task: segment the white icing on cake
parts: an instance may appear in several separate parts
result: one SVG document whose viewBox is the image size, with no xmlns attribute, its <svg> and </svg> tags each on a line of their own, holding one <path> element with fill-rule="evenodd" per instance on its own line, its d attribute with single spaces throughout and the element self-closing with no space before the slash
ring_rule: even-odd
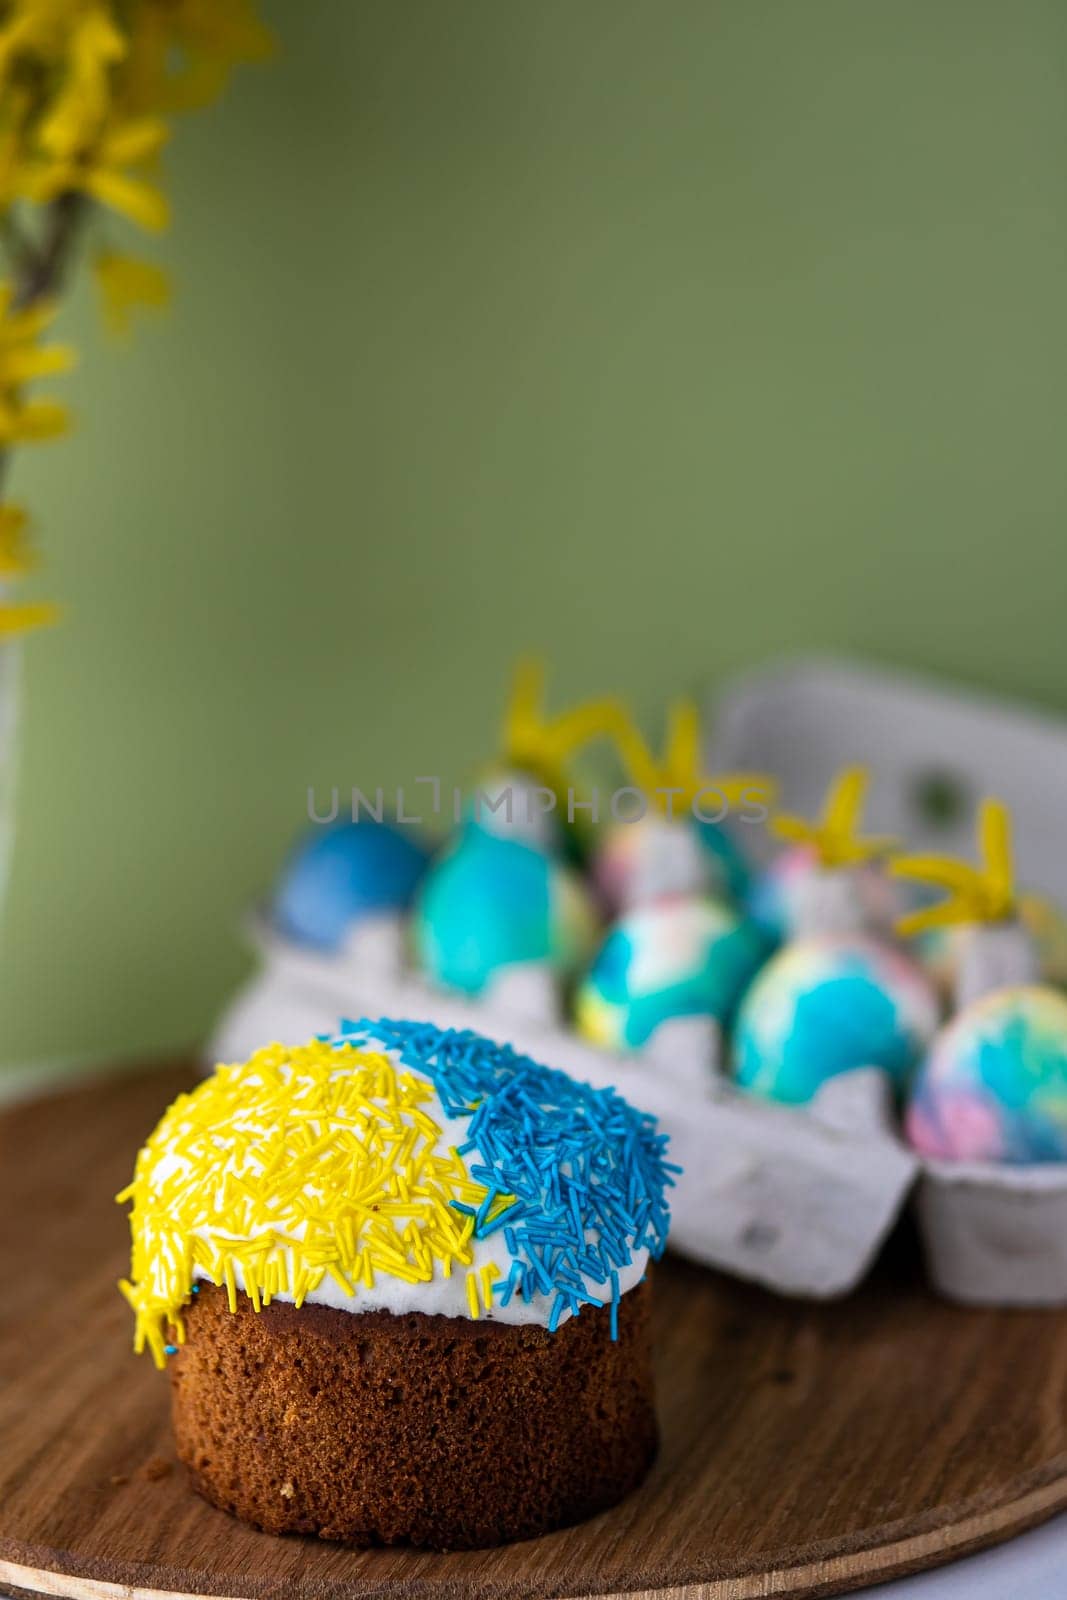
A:
<svg viewBox="0 0 1067 1600">
<path fill-rule="evenodd" d="M 468 1267 L 454 1267 L 446 1277 L 441 1262 L 435 1262 L 435 1276 L 428 1282 L 409 1283 L 379 1271 L 372 1286 L 359 1285 L 351 1296 L 329 1275 L 304 1297 L 303 1304 L 320 1305 L 355 1314 L 383 1310 L 398 1316 L 415 1313 L 471 1319 L 466 1278 L 487 1266 L 495 1266 L 497 1283 L 506 1283 L 513 1259 L 508 1249 L 502 1227 L 485 1237 L 472 1239 L 473 1263 Z M 480 1309 L 478 1320 L 548 1327 L 556 1294 L 534 1293 L 527 1302 L 517 1290 L 505 1306 L 495 1294 L 489 1310 Z M 423 1108 L 442 1131 L 437 1144 L 444 1150 L 464 1145 L 469 1135 L 467 1121 L 447 1117 L 436 1089 Z M 629 1292 L 643 1279 L 649 1259 L 648 1250 L 634 1251 L 629 1265 L 618 1268 L 619 1295 Z M 167 1150 L 152 1169 L 153 1186 L 180 1168 L 182 1158 Z M 376 1044 L 400 1070 L 430 1081 L 426 1074 L 401 1059 L 398 1051 Z M 588 1293 L 607 1304 L 610 1300 L 610 1284 L 583 1277 Z M 245 1288 L 243 1271 L 235 1263 L 234 1280 L 238 1291 Z M 206 1240 L 219 1239 L 212 1229 L 199 1229 L 197 1234 Z M 203 1268 L 195 1267 L 193 1275 L 197 1281 L 211 1281 Z M 277 1292 L 273 1299 L 293 1304 L 292 1293 Z M 569 1320 L 572 1313 L 566 1309 L 557 1317 L 557 1324 Z M 297 1238 L 303 1235 L 299 1225 L 288 1230 Z M 234 1171 L 232 1160 L 226 1166 Z"/>
</svg>

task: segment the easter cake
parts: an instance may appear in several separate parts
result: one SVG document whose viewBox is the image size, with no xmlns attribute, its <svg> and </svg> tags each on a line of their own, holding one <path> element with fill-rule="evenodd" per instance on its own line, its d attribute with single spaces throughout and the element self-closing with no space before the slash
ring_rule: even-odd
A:
<svg viewBox="0 0 1067 1600">
<path fill-rule="evenodd" d="M 406 1542 L 441 1549 L 475 1547 L 528 1537 L 575 1522 L 613 1504 L 640 1483 L 656 1451 L 646 1267 L 664 1248 L 668 1224 L 665 1137 L 611 1089 L 593 1090 L 477 1034 L 409 1022 L 363 1022 L 298 1048 L 268 1046 L 243 1064 L 224 1066 L 169 1108 L 138 1157 L 134 1180 L 119 1200 L 131 1200 L 132 1274 L 122 1287 L 136 1314 L 135 1346 L 170 1368 L 176 1447 L 197 1488 L 214 1504 L 267 1531 L 305 1533 L 360 1545 Z"/>
</svg>

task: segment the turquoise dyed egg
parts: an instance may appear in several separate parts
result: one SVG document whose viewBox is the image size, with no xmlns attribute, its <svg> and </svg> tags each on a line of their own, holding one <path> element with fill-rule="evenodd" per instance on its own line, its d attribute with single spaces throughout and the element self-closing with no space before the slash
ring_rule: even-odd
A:
<svg viewBox="0 0 1067 1600">
<path fill-rule="evenodd" d="M 611 1048 L 641 1048 L 664 1022 L 683 1017 L 706 1016 L 727 1026 L 741 995 L 765 957 L 768 947 L 755 927 L 722 904 L 709 899 L 660 901 L 633 909 L 611 929 L 576 997 L 576 1018 L 579 1029 L 588 1039 Z"/>
<path fill-rule="evenodd" d="M 595 939 L 596 921 L 588 894 L 578 877 L 563 865 L 521 841 L 495 836 L 472 826 L 428 873 L 414 918 L 415 947 L 420 964 L 431 978 L 446 986 L 479 995 L 502 967 L 541 962 L 564 975 L 584 964 Z"/>
<path fill-rule="evenodd" d="M 996 990 L 965 1008 L 940 1035 L 916 1078 L 905 1124 L 910 1142 L 921 1154 L 935 1159 L 1023 1164 L 1067 1161 L 1067 998 L 1055 990 L 1033 985 Z"/>
<path fill-rule="evenodd" d="M 940 1013 L 934 988 L 921 968 L 902 952 L 864 937 L 824 937 L 799 940 L 785 947 L 769 961 L 743 1000 L 733 1040 L 736 1082 L 753 1091 L 786 1103 L 806 1103 L 830 1077 L 861 1067 L 881 1067 L 902 1090 L 937 1029 Z"/>
<path fill-rule="evenodd" d="M 412 829 L 401 829 L 369 818 L 317 830 L 302 840 L 292 854 L 279 879 L 272 906 L 272 920 L 279 931 L 292 940 L 330 952 L 339 950 L 350 928 L 367 917 L 407 912 L 429 863 L 429 853 Z"/>
</svg>

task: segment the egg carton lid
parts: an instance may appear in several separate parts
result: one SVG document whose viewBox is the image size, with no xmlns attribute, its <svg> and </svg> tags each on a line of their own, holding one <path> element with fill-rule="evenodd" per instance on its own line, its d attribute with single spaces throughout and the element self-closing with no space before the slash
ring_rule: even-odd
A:
<svg viewBox="0 0 1067 1600">
<path fill-rule="evenodd" d="M 809 1108 L 785 1107 L 745 1093 L 714 1073 L 714 1025 L 702 1019 L 682 1019 L 660 1029 L 647 1053 L 617 1054 L 594 1046 L 527 1004 L 531 995 L 543 997 L 548 976 L 542 969 L 514 969 L 489 998 L 480 1001 L 435 988 L 400 962 L 403 926 L 399 919 L 381 918 L 360 926 L 342 955 L 324 955 L 295 945 L 278 934 L 263 916 L 255 916 L 249 928 L 261 961 L 257 975 L 237 994 L 219 1023 L 210 1045 L 211 1062 L 241 1060 L 269 1039 L 292 1045 L 335 1029 L 342 1017 L 405 1017 L 480 1031 L 598 1088 L 614 1087 L 634 1105 L 653 1114 L 671 1140 L 671 1158 L 684 1169 L 671 1196 L 671 1246 L 685 1255 L 787 1294 L 828 1298 L 848 1293 L 865 1275 L 907 1198 L 919 1164 L 896 1135 L 886 1079 L 877 1069 L 860 1070 L 829 1082 Z"/>
<path fill-rule="evenodd" d="M 966 856 L 972 851 L 974 820 L 980 797 L 994 793 L 1012 808 L 1019 882 L 1067 906 L 1067 851 L 1065 847 L 1064 774 L 1067 769 L 1067 720 L 967 688 L 858 662 L 807 656 L 768 665 L 730 680 L 707 699 L 709 770 L 766 770 L 779 778 L 782 807 L 808 815 L 819 810 L 829 778 L 843 766 L 860 763 L 871 767 L 871 785 L 865 822 L 872 833 L 888 833 L 907 840 L 910 849 Z M 763 830 L 746 829 L 746 843 L 756 845 Z"/>
<path fill-rule="evenodd" d="M 868 826 L 907 839 L 910 848 L 967 856 L 973 848 L 973 819 L 980 797 L 993 793 L 1011 805 L 1020 882 L 1067 906 L 1067 851 L 1064 847 L 1063 776 L 1067 769 L 1067 721 L 999 698 L 862 663 L 808 657 L 765 667 L 728 683 L 712 702 L 711 770 L 762 768 L 780 777 L 782 805 L 807 813 L 817 811 L 829 777 L 843 765 L 862 761 L 872 771 Z M 972 1304 L 1067 1304 L 1067 1163 L 1028 1166 L 922 1161 L 915 1206 L 932 1281 L 948 1297 Z"/>
</svg>

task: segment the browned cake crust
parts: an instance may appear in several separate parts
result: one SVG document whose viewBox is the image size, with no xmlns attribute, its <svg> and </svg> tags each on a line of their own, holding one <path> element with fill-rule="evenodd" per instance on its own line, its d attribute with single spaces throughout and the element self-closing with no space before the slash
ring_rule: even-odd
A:
<svg viewBox="0 0 1067 1600">
<path fill-rule="evenodd" d="M 650 1358 L 648 1284 L 622 1296 L 616 1342 L 610 1339 L 609 1310 L 587 1306 L 552 1335 L 540 1328 L 422 1314 L 358 1313 L 275 1302 L 257 1315 L 243 1295 L 231 1315 L 224 1291 L 206 1284 L 188 1309 L 186 1343 L 171 1361 L 173 1418 L 178 1450 L 200 1492 L 214 1504 L 269 1532 L 313 1534 L 358 1545 L 408 1543 L 446 1549 L 478 1547 L 532 1536 L 582 1520 L 616 1503 L 642 1480 L 655 1454 L 657 1439 Z"/>
</svg>

